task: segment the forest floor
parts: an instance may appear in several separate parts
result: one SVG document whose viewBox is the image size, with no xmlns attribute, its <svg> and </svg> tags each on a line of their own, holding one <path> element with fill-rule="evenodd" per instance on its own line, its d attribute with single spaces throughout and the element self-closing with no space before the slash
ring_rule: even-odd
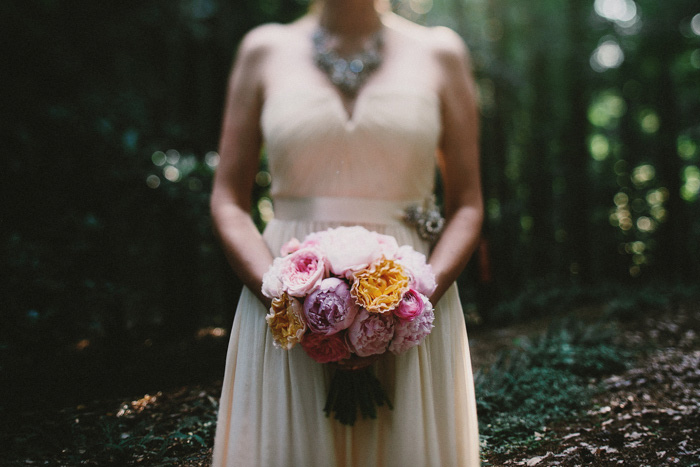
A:
<svg viewBox="0 0 700 467">
<path fill-rule="evenodd" d="M 546 425 L 521 443 L 500 454 L 487 449 L 481 454 L 485 466 L 603 466 L 614 465 L 639 466 L 700 466 L 700 304 L 686 303 L 668 309 L 640 314 L 637 319 L 622 323 L 618 336 L 620 343 L 640 350 L 627 370 L 589 383 L 600 389 L 587 408 L 573 417 Z M 108 465 L 209 466 L 220 380 L 206 384 L 182 386 L 148 395 L 140 394 L 130 398 L 109 398 L 56 410 L 18 411 L 20 416 L 0 425 L 0 466 L 34 465 Z M 542 323 L 530 323 L 506 328 L 475 329 L 471 334 L 473 360 L 476 369 L 489 365 L 498 351 L 510 348 L 521 337 L 542 328 Z"/>
<path fill-rule="evenodd" d="M 602 379 L 602 388 L 593 399 L 589 408 L 573 418 L 548 425 L 535 435 L 534 441 L 506 454 L 484 453 L 485 465 L 504 466 L 673 466 L 700 466 L 700 304 L 684 304 L 678 308 L 640 317 L 637 321 L 626 323 L 618 338 L 629 347 L 645 348 L 626 371 Z"/>
</svg>

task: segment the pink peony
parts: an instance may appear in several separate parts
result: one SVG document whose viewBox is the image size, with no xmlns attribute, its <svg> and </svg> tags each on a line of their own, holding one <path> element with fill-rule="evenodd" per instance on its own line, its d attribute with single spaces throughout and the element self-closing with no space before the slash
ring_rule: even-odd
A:
<svg viewBox="0 0 700 467">
<path fill-rule="evenodd" d="M 328 260 L 330 271 L 337 276 L 349 278 L 354 272 L 365 269 L 369 264 L 382 257 L 382 247 L 377 239 L 377 235 L 360 226 L 340 227 L 321 232 L 319 247 Z"/>
<path fill-rule="evenodd" d="M 325 259 L 319 250 L 313 247 L 306 247 L 298 250 L 282 258 L 282 265 L 279 272 L 283 290 L 292 296 L 299 297 L 303 297 L 310 293 L 318 287 L 326 274 L 328 269 Z"/>
<path fill-rule="evenodd" d="M 411 246 L 406 245 L 399 247 L 396 257 L 396 261 L 403 266 L 410 278 L 409 286 L 424 295 L 429 296 L 434 292 L 437 286 L 435 275 L 430 264 L 428 264 L 425 255 L 416 251 Z"/>
<path fill-rule="evenodd" d="M 302 246 L 319 246 L 321 239 L 321 238 L 324 233 L 325 232 L 314 232 L 307 235 L 302 243 Z"/>
<path fill-rule="evenodd" d="M 282 269 L 285 259 L 280 257 L 274 259 L 273 263 L 263 276 L 262 281 L 262 294 L 269 298 L 276 298 L 281 297 L 284 291 L 281 277 Z"/>
<path fill-rule="evenodd" d="M 286 256 L 300 249 L 301 245 L 298 239 L 292 238 L 286 243 L 281 247 L 280 252 L 281 256 Z"/>
<path fill-rule="evenodd" d="M 351 353 L 346 344 L 342 334 L 337 334 L 327 335 L 312 333 L 307 333 L 304 337 L 300 344 L 309 356 L 317 362 L 322 363 L 334 362 L 346 359 L 350 357 Z"/>
<path fill-rule="evenodd" d="M 424 308 L 424 296 L 413 289 L 409 289 L 403 296 L 401 301 L 393 311 L 394 315 L 401 320 L 406 320 L 411 321 L 422 313 Z"/>
<path fill-rule="evenodd" d="M 399 249 L 398 243 L 394 237 L 386 235 L 375 233 L 374 234 L 380 247 L 381 255 L 388 259 L 394 259 Z"/>
<path fill-rule="evenodd" d="M 422 313 L 411 321 L 405 320 L 397 320 L 393 339 L 388 350 L 395 354 L 400 354 L 422 343 L 433 327 L 434 315 L 432 304 L 427 298 L 423 297 L 424 306 Z"/>
<path fill-rule="evenodd" d="M 358 307 L 350 292 L 349 284 L 335 277 L 330 277 L 323 280 L 318 288 L 308 296 L 304 302 L 304 311 L 309 329 L 315 333 L 330 335 L 349 327 L 353 321 L 358 311 Z"/>
<path fill-rule="evenodd" d="M 351 326 L 348 328 L 347 335 L 348 341 L 351 347 L 358 356 L 362 357 L 366 357 L 371 355 L 384 353 L 394 334 L 394 325 L 395 317 L 390 313 L 383 314 L 375 313 L 369 313 L 366 309 L 361 309 Z"/>
</svg>

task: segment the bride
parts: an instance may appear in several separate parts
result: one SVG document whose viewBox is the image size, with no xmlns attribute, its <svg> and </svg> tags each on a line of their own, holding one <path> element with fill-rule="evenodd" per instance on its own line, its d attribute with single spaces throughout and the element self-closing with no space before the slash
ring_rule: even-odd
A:
<svg viewBox="0 0 700 467">
<path fill-rule="evenodd" d="M 211 205 L 215 227 L 230 263 L 245 284 L 232 329 L 220 405 L 213 457 L 213 466 L 305 467 L 312 466 L 477 466 L 479 461 L 476 409 L 466 328 L 455 282 L 475 248 L 483 216 L 478 156 L 478 114 L 466 50 L 459 36 L 446 28 L 423 28 L 389 12 L 385 4 L 371 0 L 318 0 L 306 16 L 288 25 L 264 25 L 248 33 L 241 44 L 229 83 L 220 147 L 221 161 L 215 176 Z M 376 419 L 358 419 L 354 426 L 342 425 L 322 412 L 330 377 L 326 366 L 314 362 L 298 346 L 288 352 L 275 348 L 264 318 L 271 302 L 261 292 L 262 277 L 286 241 L 340 225 L 358 225 L 391 236 L 427 255 L 439 285 L 430 299 L 435 305 L 435 327 L 423 344 L 397 356 L 386 354 L 372 365 L 394 408 L 380 407 Z M 436 167 L 442 176 L 445 224 L 437 242 L 432 243 L 400 214 L 412 206 L 421 206 L 433 193 Z M 261 236 L 250 217 L 251 195 L 263 143 L 268 155 L 275 216 Z"/>
</svg>

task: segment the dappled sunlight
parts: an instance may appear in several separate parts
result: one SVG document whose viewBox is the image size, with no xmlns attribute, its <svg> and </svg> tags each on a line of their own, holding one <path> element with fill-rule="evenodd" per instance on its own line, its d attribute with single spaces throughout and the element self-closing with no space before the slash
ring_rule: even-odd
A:
<svg viewBox="0 0 700 467">
<path fill-rule="evenodd" d="M 163 393 L 159 392 L 153 395 L 146 394 L 141 398 L 122 405 L 119 410 L 116 414 L 117 417 L 128 417 L 133 416 L 142 412 L 147 408 L 155 404 L 162 395 Z"/>
</svg>

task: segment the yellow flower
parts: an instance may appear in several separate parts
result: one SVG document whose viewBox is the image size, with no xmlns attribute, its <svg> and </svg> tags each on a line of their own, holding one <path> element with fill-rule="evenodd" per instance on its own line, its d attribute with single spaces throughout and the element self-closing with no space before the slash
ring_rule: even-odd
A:
<svg viewBox="0 0 700 467">
<path fill-rule="evenodd" d="M 355 274 L 351 292 L 358 305 L 373 313 L 385 313 L 394 309 L 400 302 L 404 293 L 408 290 L 409 279 L 400 264 L 388 259 L 383 259 L 370 265 L 370 267 Z"/>
<path fill-rule="evenodd" d="M 302 303 L 284 293 L 281 297 L 273 299 L 271 308 L 269 312 L 266 316 L 266 320 L 273 336 L 275 345 L 284 349 L 290 349 L 301 340 L 306 330 L 306 324 L 304 319 Z"/>
</svg>

